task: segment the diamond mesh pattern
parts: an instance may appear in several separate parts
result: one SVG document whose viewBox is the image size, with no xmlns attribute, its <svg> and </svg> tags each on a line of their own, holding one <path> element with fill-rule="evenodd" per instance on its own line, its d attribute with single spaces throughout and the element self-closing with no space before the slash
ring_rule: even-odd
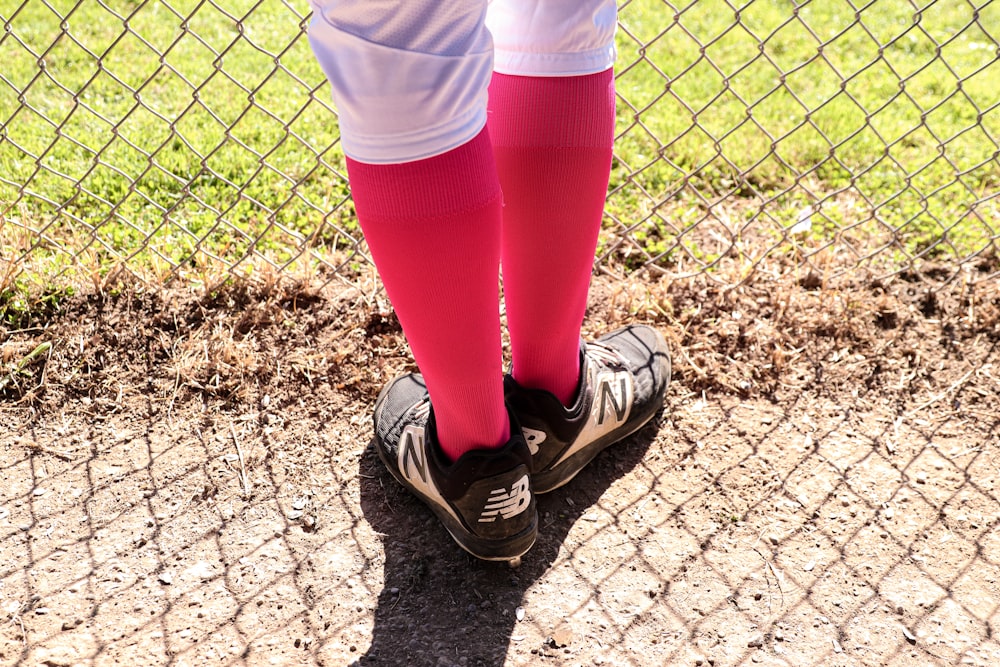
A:
<svg viewBox="0 0 1000 667">
<path fill-rule="evenodd" d="M 1000 5 L 988 0 L 922 4 L 899 0 L 814 0 L 801 3 L 629 0 L 621 4 L 617 77 L 619 112 L 616 156 L 597 268 L 620 275 L 641 267 L 681 276 L 709 272 L 735 257 L 746 272 L 776 265 L 826 272 L 874 266 L 881 275 L 901 271 L 926 260 L 944 264 L 952 274 L 975 266 L 996 272 L 1000 180 L 1000 95 L 997 91 Z M 0 253 L 11 274 L 40 271 L 33 263 L 44 261 L 48 280 L 81 266 L 101 276 L 115 267 L 164 279 L 196 280 L 207 267 L 244 276 L 263 263 L 281 271 L 301 262 L 330 276 L 354 277 L 370 261 L 353 218 L 336 121 L 323 75 L 311 57 L 305 33 L 309 10 L 305 2 L 125 0 L 10 0 L 0 5 L 0 53 L 0 219 L 5 228 Z"/>
</svg>

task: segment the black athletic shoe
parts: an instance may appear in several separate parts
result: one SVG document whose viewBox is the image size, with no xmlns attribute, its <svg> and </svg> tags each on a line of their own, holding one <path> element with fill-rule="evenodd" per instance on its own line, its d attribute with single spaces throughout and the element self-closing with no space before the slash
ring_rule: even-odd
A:
<svg viewBox="0 0 1000 667">
<path fill-rule="evenodd" d="M 567 483 L 601 451 L 638 430 L 649 421 L 662 406 L 671 371 L 669 352 L 661 334 L 649 326 L 632 325 L 603 336 L 595 342 L 584 344 L 581 353 L 581 383 L 575 403 L 567 409 L 550 391 L 522 388 L 509 374 L 505 378 L 505 394 L 508 405 L 517 417 L 533 457 L 532 481 L 535 494 L 548 493 Z"/>
<path fill-rule="evenodd" d="M 530 477 L 531 455 L 516 420 L 512 416 L 511 439 L 497 450 L 473 450 L 463 455 L 453 464 L 446 459 L 437 443 L 434 418 L 426 388 L 420 374 L 408 374 L 396 378 L 381 391 L 374 408 L 374 428 L 377 454 L 396 480 L 428 505 L 458 544 L 472 555 L 485 560 L 512 560 L 526 553 L 537 537 L 537 511 Z"/>
</svg>

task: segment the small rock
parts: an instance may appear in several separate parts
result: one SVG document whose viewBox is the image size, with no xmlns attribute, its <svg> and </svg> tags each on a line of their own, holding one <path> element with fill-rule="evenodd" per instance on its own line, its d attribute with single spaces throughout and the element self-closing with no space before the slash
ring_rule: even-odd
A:
<svg viewBox="0 0 1000 667">
<path fill-rule="evenodd" d="M 832 639 L 832 643 L 834 652 L 839 654 L 843 652 L 843 649 L 841 645 L 837 639 Z"/>
<path fill-rule="evenodd" d="M 159 573 L 158 579 L 162 584 L 167 585 L 171 585 L 173 582 L 173 577 L 171 573 L 164 571 L 166 572 Z"/>
<path fill-rule="evenodd" d="M 523 607 L 517 607 L 515 610 L 515 616 L 517 621 L 522 621 L 525 617 L 525 611 Z"/>
<path fill-rule="evenodd" d="M 73 617 L 75 618 L 64 620 L 60 628 L 64 631 L 66 631 L 74 629 L 82 624 L 82 620 L 78 617 Z"/>
<path fill-rule="evenodd" d="M 816 564 L 816 560 L 811 560 L 803 566 L 803 570 L 807 572 L 811 571 L 815 568 Z"/>
<path fill-rule="evenodd" d="M 46 615 L 49 613 L 49 609 L 46 607 L 38 607 L 33 611 L 38 615 Z"/>
<path fill-rule="evenodd" d="M 907 627 L 903 626 L 902 631 L 905 638 L 910 644 L 915 644 L 917 639 L 916 637 Z"/>
<path fill-rule="evenodd" d="M 215 574 L 215 570 L 211 563 L 204 561 L 199 561 L 185 571 L 184 574 L 185 578 L 205 580 L 211 579 Z"/>
<path fill-rule="evenodd" d="M 47 489 L 46 489 L 42 487 L 35 487 L 32 492 L 34 496 L 41 496 L 47 493 Z"/>
<path fill-rule="evenodd" d="M 575 639 L 575 635 L 571 628 L 567 625 L 563 624 L 556 629 L 552 634 L 550 638 L 551 642 L 549 643 L 556 648 L 562 648 L 568 646 Z"/>
<path fill-rule="evenodd" d="M 925 484 L 927 480 L 926 472 L 921 471 L 916 474 L 916 482 L 919 484 Z"/>
<path fill-rule="evenodd" d="M 898 615 L 903 615 L 904 613 L 904 609 L 903 605 L 899 604 L 897 604 L 895 610 Z"/>
<path fill-rule="evenodd" d="M 747 646 L 753 648 L 758 648 L 762 647 L 764 643 L 764 639 L 763 635 L 759 633 L 752 636 L 747 642 Z"/>
</svg>

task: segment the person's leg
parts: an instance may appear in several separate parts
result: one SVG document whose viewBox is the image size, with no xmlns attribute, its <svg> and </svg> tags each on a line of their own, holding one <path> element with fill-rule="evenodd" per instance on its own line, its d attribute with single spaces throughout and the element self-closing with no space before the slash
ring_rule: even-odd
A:
<svg viewBox="0 0 1000 667">
<path fill-rule="evenodd" d="M 580 330 L 584 316 L 611 164 L 614 121 L 614 89 L 611 69 L 596 74 L 562 77 L 531 77 L 495 73 L 490 89 L 489 124 L 504 196 L 503 259 L 504 288 L 512 351 L 512 374 L 524 386 L 549 390 L 568 405 L 576 394 L 579 377 Z"/>
<path fill-rule="evenodd" d="M 503 262 L 504 289 L 512 350 L 512 375 L 505 378 L 507 403 L 516 414 L 532 453 L 534 492 L 546 493 L 567 483 L 600 451 L 644 426 L 661 407 L 670 375 L 670 359 L 663 336 L 650 327 L 632 326 L 605 335 L 595 342 L 581 344 L 580 335 L 611 165 L 614 126 L 613 43 L 616 15 L 614 0 L 495 0 L 487 23 L 497 39 L 496 69 L 490 89 L 489 122 L 504 199 Z"/>
<path fill-rule="evenodd" d="M 312 43 L 333 85 L 356 213 L 380 276 L 427 385 L 435 411 L 439 444 L 451 461 L 470 449 L 502 445 L 509 438 L 509 422 L 503 401 L 501 344 L 498 308 L 501 208 L 500 192 L 491 145 L 484 130 L 486 89 L 492 63 L 492 43 L 483 23 L 486 3 L 480 0 L 465 3 L 340 1 L 322 2 L 311 30 Z"/>
<path fill-rule="evenodd" d="M 616 14 L 614 2 L 603 0 L 503 0 L 493 4 L 487 21 L 497 42 L 496 70 L 490 87 L 488 123 L 504 197 L 503 260 L 504 290 L 513 357 L 512 374 L 523 386 L 550 390 L 565 404 L 571 403 L 579 383 L 580 335 L 611 165 L 615 118 L 613 63 Z"/>
<path fill-rule="evenodd" d="M 357 215 L 382 280 L 428 388 L 436 417 L 438 441 L 446 455 L 453 461 L 470 449 L 499 446 L 509 439 L 509 421 L 503 399 L 498 287 L 501 209 L 500 196 L 489 139 L 485 131 L 470 142 L 438 156 L 399 165 L 372 165 L 348 159 L 348 167 Z"/>
<path fill-rule="evenodd" d="M 442 3 L 432 0 L 315 0 L 309 40 L 331 84 L 358 219 L 383 283 L 422 375 L 408 374 L 389 383 L 376 401 L 374 420 L 376 451 L 396 480 L 426 502 L 461 546 L 482 559 L 510 559 L 521 555 L 532 545 L 537 531 L 537 517 L 530 485 L 530 455 L 519 428 L 514 428 L 504 401 L 499 311 L 501 200 L 492 147 L 485 129 L 487 88 L 492 69 L 492 42 L 484 23 L 487 0 Z"/>
</svg>

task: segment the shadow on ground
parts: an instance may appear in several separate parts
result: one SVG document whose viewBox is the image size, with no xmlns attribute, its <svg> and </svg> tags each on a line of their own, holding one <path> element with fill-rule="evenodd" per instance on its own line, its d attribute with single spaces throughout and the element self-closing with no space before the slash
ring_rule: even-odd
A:
<svg viewBox="0 0 1000 667">
<path fill-rule="evenodd" d="M 378 596 L 370 649 L 358 659 L 358 665 L 422 665 L 491 666 L 504 664 L 510 643 L 524 641 L 516 629 L 527 613 L 521 605 L 526 591 L 547 572 L 565 548 L 566 535 L 617 479 L 625 475 L 641 461 L 656 434 L 658 419 L 599 457 L 613 457 L 613 466 L 588 466 L 567 486 L 538 498 L 539 538 L 519 566 L 479 561 L 456 546 L 429 510 L 398 485 L 369 446 L 360 463 L 361 505 L 365 518 L 381 538 L 385 555 L 383 571 L 384 585 Z M 558 654 L 563 637 L 559 631 L 561 619 L 535 619 L 535 623 L 551 629 L 545 645 L 534 648 L 536 652 Z M 567 504 L 565 494 L 572 491 L 574 500 Z"/>
</svg>

